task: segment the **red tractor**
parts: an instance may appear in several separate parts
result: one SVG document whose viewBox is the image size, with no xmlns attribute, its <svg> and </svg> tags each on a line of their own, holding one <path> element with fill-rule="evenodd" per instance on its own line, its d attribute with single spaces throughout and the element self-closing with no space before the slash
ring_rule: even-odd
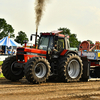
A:
<svg viewBox="0 0 100 100">
<path fill-rule="evenodd" d="M 69 40 L 66 35 L 61 34 L 57 33 L 52 33 L 52 32 L 50 33 L 40 33 L 39 41 L 37 49 L 33 48 L 19 47 L 17 50 L 16 56 L 12 56 L 7 58 L 3 61 L 2 68 L 3 75 L 4 75 L 6 79 L 8 79 L 12 81 L 16 81 L 20 79 L 25 76 L 28 81 L 34 83 L 39 83 L 46 82 L 47 79 L 51 77 L 57 80 L 62 81 L 70 82 L 73 81 L 81 81 L 79 80 L 87 81 L 89 77 L 89 73 L 86 72 L 89 72 L 89 65 L 88 61 L 86 57 L 79 57 L 78 53 L 75 51 L 70 51 L 69 48 L 70 48 L 69 44 Z"/>
</svg>

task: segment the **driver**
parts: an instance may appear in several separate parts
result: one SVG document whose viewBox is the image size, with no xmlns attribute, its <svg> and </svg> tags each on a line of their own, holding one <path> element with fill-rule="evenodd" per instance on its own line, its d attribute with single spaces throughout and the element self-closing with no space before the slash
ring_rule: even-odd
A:
<svg viewBox="0 0 100 100">
<path fill-rule="evenodd" d="M 56 41 L 54 47 L 53 51 L 59 52 L 58 51 L 57 46 L 57 42 Z"/>
<path fill-rule="evenodd" d="M 54 49 L 54 51 L 58 51 L 57 48 L 57 44 L 55 44 L 54 47 L 53 51 Z"/>
</svg>

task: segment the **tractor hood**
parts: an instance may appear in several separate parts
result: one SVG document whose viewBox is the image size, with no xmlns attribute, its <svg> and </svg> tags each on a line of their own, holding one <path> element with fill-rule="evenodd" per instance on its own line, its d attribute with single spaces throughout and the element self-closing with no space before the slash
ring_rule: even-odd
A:
<svg viewBox="0 0 100 100">
<path fill-rule="evenodd" d="M 30 48 L 26 48 L 20 47 L 18 48 L 17 49 L 17 61 L 19 62 L 23 62 L 23 63 L 28 62 L 26 61 L 33 57 L 42 57 L 46 58 L 46 55 L 47 51 L 38 49 Z"/>
<path fill-rule="evenodd" d="M 38 54 L 42 54 L 46 55 L 46 51 L 44 50 L 37 49 L 33 48 L 17 48 L 17 53 L 20 54 L 21 53 L 22 55 L 22 53 L 26 54 L 30 54 L 34 53 Z"/>
</svg>

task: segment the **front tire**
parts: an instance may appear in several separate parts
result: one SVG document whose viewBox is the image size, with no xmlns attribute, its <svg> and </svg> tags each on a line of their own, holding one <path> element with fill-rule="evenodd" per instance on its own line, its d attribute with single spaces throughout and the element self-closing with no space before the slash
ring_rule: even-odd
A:
<svg viewBox="0 0 100 100">
<path fill-rule="evenodd" d="M 58 79 L 61 81 L 65 81 L 69 82 L 74 81 L 79 81 L 81 77 L 83 72 L 82 73 L 83 69 L 83 66 L 82 61 L 78 55 L 74 54 L 70 53 L 72 54 L 68 54 L 67 56 L 61 58 L 59 62 L 61 63 L 59 63 L 58 74 Z"/>
<path fill-rule="evenodd" d="M 16 81 L 20 79 L 23 79 L 21 78 L 25 76 L 24 75 L 23 68 L 14 68 L 14 64 L 17 63 L 16 58 L 16 56 L 12 56 L 7 58 L 3 61 L 2 68 L 2 72 L 6 79 L 8 79 L 12 81 Z"/>
<path fill-rule="evenodd" d="M 31 58 L 30 61 L 29 59 L 26 65 L 25 66 L 24 70 L 26 78 L 29 82 L 35 83 L 39 83 L 46 82 L 46 81 L 50 75 L 50 65 L 48 61 L 44 58 L 40 57 L 33 57 L 35 58 Z"/>
</svg>

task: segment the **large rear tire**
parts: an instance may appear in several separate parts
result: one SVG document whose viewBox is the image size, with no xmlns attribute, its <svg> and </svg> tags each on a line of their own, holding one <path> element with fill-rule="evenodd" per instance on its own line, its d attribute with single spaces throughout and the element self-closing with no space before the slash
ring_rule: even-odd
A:
<svg viewBox="0 0 100 100">
<path fill-rule="evenodd" d="M 90 74 L 90 64 L 87 58 L 88 57 L 83 57 L 85 56 L 81 57 L 81 58 L 83 65 L 83 72 L 82 76 L 80 80 L 81 81 L 87 82 L 89 78 Z"/>
<path fill-rule="evenodd" d="M 95 69 L 94 72 L 97 78 L 100 78 L 100 66 L 97 66 L 93 69 Z"/>
<path fill-rule="evenodd" d="M 29 59 L 25 66 L 24 70 L 26 78 L 29 82 L 35 83 L 39 83 L 46 82 L 46 81 L 50 75 L 50 65 L 48 61 L 44 58 L 40 57 L 33 57 L 35 58 L 31 58 L 30 61 Z"/>
<path fill-rule="evenodd" d="M 58 79 L 61 81 L 65 81 L 69 82 L 74 81 L 79 81 L 82 75 L 83 68 L 82 65 L 83 67 L 82 61 L 78 55 L 70 53 L 70 54 L 67 55 L 67 56 L 60 58 L 59 63 L 60 61 L 58 71 Z"/>
<path fill-rule="evenodd" d="M 12 56 L 7 58 L 3 61 L 2 68 L 2 72 L 6 79 L 8 79 L 12 81 L 16 81 L 23 78 L 21 77 L 25 77 L 24 76 L 23 68 L 16 68 L 15 69 L 14 64 L 17 63 L 16 58 L 16 56 Z"/>
</svg>

